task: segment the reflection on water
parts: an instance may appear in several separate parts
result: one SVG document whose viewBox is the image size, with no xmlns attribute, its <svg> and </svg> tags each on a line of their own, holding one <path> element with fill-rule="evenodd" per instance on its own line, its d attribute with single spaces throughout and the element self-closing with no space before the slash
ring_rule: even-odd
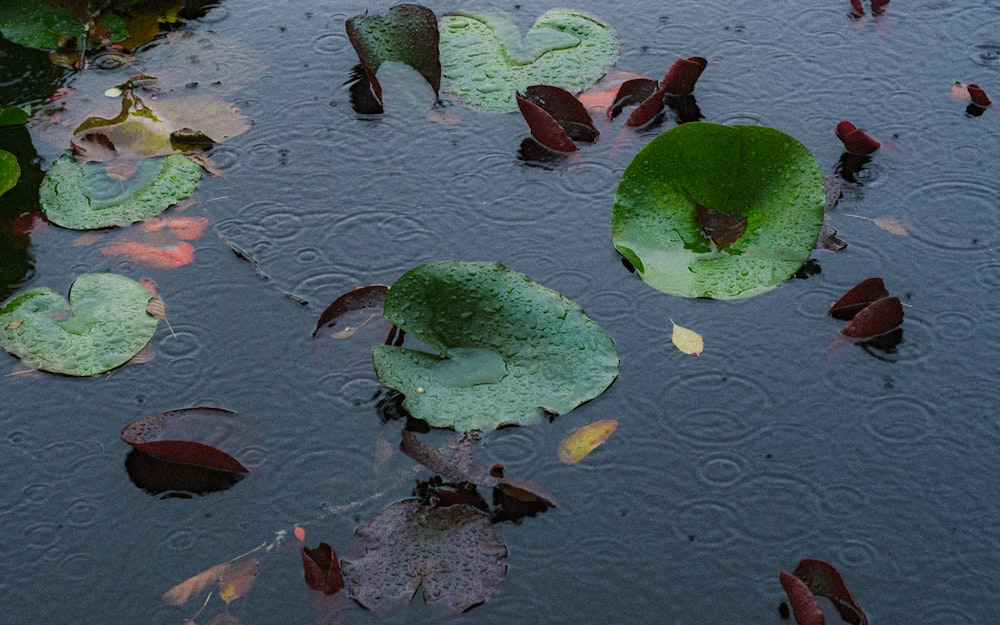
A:
<svg viewBox="0 0 1000 625">
<path fill-rule="evenodd" d="M 399 109 L 377 116 L 354 113 L 350 83 L 358 60 L 344 34 L 344 19 L 372 7 L 226 0 L 205 17 L 151 46 L 134 67 L 92 68 L 66 81 L 89 98 L 139 72 L 224 90 L 254 127 L 210 152 L 224 176 L 203 179 L 194 198 L 212 223 L 193 264 L 173 271 L 148 270 L 104 256 L 56 227 L 30 237 L 9 230 L 21 213 L 37 210 L 36 186 L 43 170 L 69 146 L 2 130 L 0 147 L 19 153 L 25 182 L 0 199 L 0 295 L 43 284 L 61 292 L 84 270 L 152 277 L 170 312 L 154 338 L 155 360 L 91 380 L 21 374 L 4 355 L 0 410 L 0 599 L 18 622 L 58 622 L 71 605 L 76 622 L 178 623 L 196 612 L 162 605 L 164 589 L 302 524 L 310 537 L 345 549 L 355 529 L 428 476 L 394 448 L 403 420 L 397 398 L 379 389 L 365 343 L 309 336 L 325 306 L 353 287 L 390 282 L 420 262 L 453 258 L 499 261 L 578 302 L 613 338 L 622 360 L 620 377 L 604 395 L 542 426 L 486 432 L 475 453 L 551 490 L 559 504 L 544 514 L 497 526 L 509 550 L 509 573 L 497 596 L 464 618 L 479 623 L 588 621 L 597 613 L 622 622 L 778 622 L 779 572 L 810 556 L 836 563 L 870 616 L 892 614 L 898 622 L 985 623 L 1000 620 L 991 579 L 1000 562 L 998 386 L 1000 199 L 1000 123 L 994 107 L 975 117 L 948 95 L 954 81 L 973 82 L 1000 93 L 1000 8 L 994 3 L 898 3 L 878 17 L 850 18 L 850 3 L 640 2 L 625 12 L 591 0 L 576 3 L 617 27 L 624 49 L 617 68 L 659 78 L 676 58 L 699 54 L 710 61 L 690 102 L 674 102 L 657 125 L 623 130 L 625 115 L 597 121 L 602 137 L 568 157 L 539 151 L 521 117 L 475 112 L 442 98 L 441 116 Z M 816 272 L 740 303 L 672 298 L 647 287 L 623 266 L 609 239 L 616 182 L 634 154 L 660 132 L 688 119 L 770 125 L 801 140 L 842 183 L 843 197 L 827 218 L 847 248 L 814 252 Z M 158 497 L 135 487 L 125 467 L 132 457 L 117 432 L 135 417 L 191 405 L 221 405 L 255 420 L 268 444 L 268 470 L 197 498 Z M 908 303 L 900 333 L 875 346 L 837 342 L 840 326 L 825 311 L 844 289 L 871 275 L 881 275 Z M 229 607 L 246 622 L 312 618 L 295 548 L 269 554 L 254 591 Z M 1 103 L 43 103 L 65 75 L 37 54 L 2 44 Z M 578 426 L 612 416 L 621 422 L 615 434 L 584 461 L 568 468 L 555 457 L 557 442 Z M 884 144 L 864 159 L 843 156 L 833 128 L 849 118 Z M 693 359 L 670 346 L 670 319 L 705 336 L 705 352 Z M 548 7 L 485 0 L 481 7 L 510 12 L 523 30 Z M 847 214 L 903 219 L 912 233 L 896 235 Z M 428 432 L 434 446 L 454 442 L 452 432 Z M 444 0 L 429 5 L 439 14 L 467 6 Z M 378 622 L 351 605 L 352 622 Z M 426 622 L 423 607 L 411 606 L 412 621 Z"/>
</svg>

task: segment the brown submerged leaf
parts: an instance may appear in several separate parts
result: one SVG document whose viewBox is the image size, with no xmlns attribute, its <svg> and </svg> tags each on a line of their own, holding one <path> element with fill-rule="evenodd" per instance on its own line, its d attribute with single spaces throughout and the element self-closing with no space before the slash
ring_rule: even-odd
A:
<svg viewBox="0 0 1000 625">
<path fill-rule="evenodd" d="M 745 232 L 747 225 L 747 218 L 741 215 L 723 212 L 706 206 L 696 201 L 686 189 L 681 189 L 694 205 L 696 219 L 705 236 L 713 242 L 719 248 L 727 247 L 739 239 Z"/>
</svg>

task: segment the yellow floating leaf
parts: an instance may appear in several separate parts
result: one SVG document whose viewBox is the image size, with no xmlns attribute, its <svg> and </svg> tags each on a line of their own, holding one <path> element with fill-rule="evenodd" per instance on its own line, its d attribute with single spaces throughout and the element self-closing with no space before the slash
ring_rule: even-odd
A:
<svg viewBox="0 0 1000 625">
<path fill-rule="evenodd" d="M 679 350 L 687 354 L 699 356 L 704 348 L 704 344 L 702 336 L 696 332 L 678 325 L 671 320 L 673 326 L 672 335 L 672 342 Z"/>
<path fill-rule="evenodd" d="M 255 560 L 247 560 L 237 565 L 233 566 L 220 577 L 219 582 L 219 596 L 227 605 L 231 602 L 245 595 L 250 589 L 254 583 L 257 572 Z"/>
<path fill-rule="evenodd" d="M 165 592 L 162 596 L 163 601 L 172 605 L 179 606 L 184 604 L 218 579 L 230 568 L 231 564 L 227 562 L 209 568 L 188 579 Z"/>
<path fill-rule="evenodd" d="M 557 450 L 557 456 L 564 464 L 575 464 L 588 455 L 599 446 L 614 432 L 618 425 L 618 419 L 609 419 L 595 422 L 572 431 L 560 444 Z"/>
</svg>

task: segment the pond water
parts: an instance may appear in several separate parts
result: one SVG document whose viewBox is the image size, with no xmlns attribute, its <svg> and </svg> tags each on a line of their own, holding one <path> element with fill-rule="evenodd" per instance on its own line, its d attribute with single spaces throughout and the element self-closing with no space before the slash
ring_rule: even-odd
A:
<svg viewBox="0 0 1000 625">
<path fill-rule="evenodd" d="M 541 164 L 519 158 L 528 130 L 522 118 L 448 106 L 444 125 L 410 103 L 373 118 L 352 111 L 347 84 L 358 59 L 344 33 L 345 19 L 383 4 L 224 0 L 181 30 L 192 47 L 151 46 L 147 54 L 164 65 L 56 71 L 45 55 L 4 43 L 0 105 L 41 103 L 60 85 L 97 97 L 135 73 L 179 72 L 177 81 L 217 82 L 253 125 L 248 132 L 210 150 L 224 176 L 203 178 L 185 215 L 207 216 L 213 224 L 189 266 L 162 272 L 100 254 L 101 244 L 59 227 L 35 228 L 29 248 L 4 252 L 3 296 L 42 284 L 65 294 L 76 275 L 95 270 L 152 278 L 167 305 L 170 325 L 159 324 L 153 361 L 85 379 L 17 372 L 15 358 L 0 359 L 0 623 L 181 623 L 201 606 L 169 607 L 160 594 L 192 575 L 267 542 L 254 588 L 228 608 L 242 622 L 309 623 L 314 617 L 294 539 L 279 540 L 298 523 L 312 545 L 323 539 L 345 554 L 355 529 L 431 475 L 397 450 L 402 421 L 379 419 L 382 399 L 366 345 L 310 336 L 320 314 L 335 297 L 357 286 L 389 282 L 418 263 L 453 258 L 500 262 L 577 302 L 613 338 L 621 360 L 620 378 L 600 397 L 543 425 L 487 432 L 475 446 L 476 459 L 546 486 L 559 504 L 543 514 L 496 526 L 509 551 L 508 571 L 499 593 L 455 622 L 781 623 L 779 574 L 806 556 L 826 560 L 841 571 L 873 623 L 1000 623 L 995 571 L 1000 567 L 1000 361 L 995 354 L 1000 335 L 1000 117 L 995 107 L 976 117 L 948 94 L 954 81 L 975 82 L 1000 97 L 1000 2 L 893 2 L 882 17 L 849 18 L 849 3 L 640 1 L 622 10 L 594 0 L 575 3 L 616 27 L 624 48 L 616 68 L 659 77 L 678 56 L 702 55 L 710 62 L 694 93 L 705 121 L 772 126 L 799 139 L 831 174 L 842 154 L 834 125 L 847 118 L 883 142 L 828 217 L 847 249 L 814 252 L 810 275 L 751 299 L 729 302 L 675 298 L 651 289 L 622 265 L 609 237 L 615 186 L 633 155 L 675 120 L 632 134 L 620 119 L 601 125 L 602 138 L 572 157 Z M 121 427 L 142 415 L 197 405 L 223 406 L 255 421 L 262 441 L 258 471 L 223 491 L 190 497 L 149 494 L 130 479 Z M 906 304 L 902 341 L 888 351 L 842 343 L 826 310 L 848 287 L 875 274 Z M 556 458 L 556 445 L 573 429 L 607 417 L 621 420 L 611 439 L 581 463 L 567 467 Z M 477 8 L 509 12 L 523 30 L 556 2 L 480 1 Z M 671 319 L 704 335 L 705 352 L 696 359 L 670 344 Z M 32 126 L 38 176 L 65 151 Z M 900 218 L 910 233 L 897 235 L 857 216 Z M 5 221 L 26 207 L 11 204 L 24 193 L 0 198 Z M 215 596 L 195 621 L 207 622 L 225 609 Z M 427 3 L 439 16 L 469 4 L 443 0 Z M 348 621 L 378 623 L 377 617 L 351 604 Z M 418 599 L 407 612 L 408 623 L 431 620 Z M 452 443 L 454 432 L 425 434 L 433 446 Z"/>
</svg>

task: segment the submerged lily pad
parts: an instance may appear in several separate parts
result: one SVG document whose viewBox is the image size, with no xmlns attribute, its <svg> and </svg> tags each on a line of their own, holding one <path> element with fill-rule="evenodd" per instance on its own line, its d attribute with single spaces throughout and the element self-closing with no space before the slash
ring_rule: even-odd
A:
<svg viewBox="0 0 1000 625">
<path fill-rule="evenodd" d="M 43 49 L 56 49 L 67 38 L 80 37 L 87 31 L 86 21 L 77 20 L 70 9 L 35 0 L 5 0 L 0 5 L 0 33 L 13 42 L 29 47 Z M 125 22 L 118 16 L 112 13 L 99 13 L 93 17 L 94 23 L 90 27 L 95 30 L 101 22 L 108 29 L 107 38 L 113 41 L 123 39 L 127 34 Z M 94 46 L 103 45 L 98 39 L 92 38 L 90 43 Z"/>
<path fill-rule="evenodd" d="M 617 191 L 612 218 L 612 236 L 615 247 L 651 286 L 671 295 L 725 299 L 749 297 L 768 291 L 791 277 L 808 257 L 822 228 L 825 195 L 823 174 L 814 156 L 797 140 L 773 128 L 750 126 L 727 126 L 704 122 L 692 122 L 673 128 L 653 140 L 637 154 L 624 173 Z M 720 245 L 705 232 L 705 206 L 730 218 L 745 229 Z M 712 222 L 722 222 L 721 215 L 714 214 Z M 702 219 L 697 216 L 701 205 Z"/>
<path fill-rule="evenodd" d="M 370 522 L 358 528 L 348 556 L 342 563 L 343 574 L 347 581 L 351 597 L 363 606 L 381 616 L 393 616 L 402 613 L 420 587 L 429 611 L 441 617 L 455 616 L 483 602 L 498 590 L 507 570 L 507 553 L 506 548 L 487 515 L 470 506 L 429 507 L 414 499 L 393 503 Z"/>
<path fill-rule="evenodd" d="M 506 424 L 538 423 L 545 412 L 561 414 L 602 393 L 617 375 L 619 361 L 613 344 L 603 330 L 577 305 L 560 295 L 497 263 L 478 263 L 453 260 L 423 264 L 402 275 L 390 288 L 384 304 L 384 317 L 439 353 L 386 345 L 373 347 L 374 368 L 381 383 L 405 394 L 404 407 L 414 416 L 436 426 L 459 430 L 494 429 Z"/>
<path fill-rule="evenodd" d="M 465 104 L 488 111 L 511 112 L 518 110 L 515 94 L 526 90 L 528 86 L 540 84 L 556 86 L 572 92 L 580 91 L 601 77 L 620 55 L 620 42 L 614 30 L 600 19 L 579 11 L 555 9 L 544 13 L 523 37 L 510 16 L 503 14 L 460 12 L 443 17 L 439 24 L 442 89 L 456 95 Z"/>
<path fill-rule="evenodd" d="M 51 289 L 45 287 L 35 288 L 11 298 L 0 310 L 0 345 L 32 367 L 53 372 L 79 376 L 95 375 L 122 365 L 142 350 L 152 337 L 159 321 L 146 311 L 152 294 L 139 283 L 125 276 L 103 273 L 81 274 L 72 286 L 68 301 Z"/>
<path fill-rule="evenodd" d="M 20 167 L 15 155 L 5 150 L 0 149 L 0 196 L 1 196 L 15 186 L 20 176 Z"/>
<path fill-rule="evenodd" d="M 46 173 L 39 190 L 40 203 L 47 218 L 53 223 L 67 228 L 82 230 L 124 225 L 152 217 L 191 194 L 200 180 L 202 170 L 197 164 L 179 153 L 164 157 L 140 160 L 133 174 L 123 181 L 121 176 L 110 177 L 103 163 L 78 163 L 68 156 L 61 157 Z"/>
</svg>

